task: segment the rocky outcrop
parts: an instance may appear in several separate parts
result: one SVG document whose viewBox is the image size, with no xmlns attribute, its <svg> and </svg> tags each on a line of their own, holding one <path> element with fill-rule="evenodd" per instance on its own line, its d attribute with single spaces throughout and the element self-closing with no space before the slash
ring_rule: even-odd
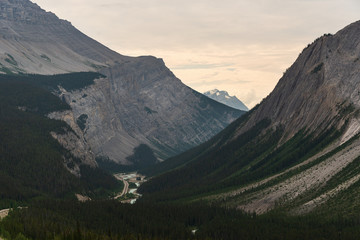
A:
<svg viewBox="0 0 360 240">
<path fill-rule="evenodd" d="M 360 85 L 360 74 L 359 70 L 360 64 L 360 47 L 358 35 L 360 31 L 360 21 L 350 25 L 344 29 L 333 35 L 328 34 L 321 37 L 304 49 L 295 62 L 284 74 L 273 91 L 257 108 L 251 115 L 250 119 L 246 124 L 239 127 L 238 134 L 242 133 L 253 126 L 258 122 L 266 118 L 271 119 L 273 123 L 272 127 L 281 125 L 285 127 L 285 134 L 284 141 L 290 138 L 301 129 L 310 130 L 307 132 L 320 132 L 332 127 L 339 128 L 343 126 L 348 115 L 354 113 L 350 118 L 356 118 L 357 114 L 354 114 L 359 107 L 360 97 L 359 93 Z"/>
<path fill-rule="evenodd" d="M 72 131 L 68 131 L 64 134 L 60 134 L 55 132 L 51 132 L 51 136 L 55 139 L 66 149 L 72 154 L 64 156 L 64 165 L 69 171 L 75 175 L 80 177 L 80 165 L 87 165 L 96 168 L 97 164 L 95 160 L 95 156 L 89 146 L 83 135 L 83 133 L 75 121 L 72 111 L 64 111 L 62 112 L 54 112 L 48 115 L 49 118 L 64 121 L 71 127 Z"/>
<path fill-rule="evenodd" d="M 130 164 L 127 159 L 139 145 L 146 144 L 154 151 L 159 160 L 163 160 L 180 152 L 206 141 L 221 130 L 242 113 L 207 98 L 182 84 L 166 67 L 161 59 L 157 59 L 153 57 L 141 57 L 103 70 L 102 73 L 108 77 L 95 80 L 95 84 L 80 90 L 68 92 L 62 88 L 59 96 L 71 106 L 76 122 L 85 119 L 83 129 L 84 135 L 92 149 L 97 156 L 105 156 L 117 162 L 124 164 Z"/>
<path fill-rule="evenodd" d="M 279 147 L 301 130 L 305 134 L 311 134 L 314 138 L 330 129 L 340 130 L 341 135 L 330 144 L 313 156 L 308 154 L 308 158 L 291 168 L 252 184 L 226 195 L 221 196 L 222 202 L 227 200 L 237 208 L 250 212 L 263 213 L 282 205 L 291 204 L 293 214 L 302 214 L 312 211 L 356 183 L 360 178 L 359 173 L 348 167 L 359 158 L 360 104 L 360 41 L 358 37 L 360 33 L 360 21 L 348 26 L 334 35 L 326 34 L 307 46 L 292 66 L 285 72 L 273 92 L 248 116 L 248 120 L 240 123 L 232 140 L 234 140 L 263 119 L 271 119 L 271 125 L 263 132 L 280 127 L 283 131 L 283 135 L 278 145 Z M 336 178 L 341 171 L 348 178 Z M 291 177 L 285 179 L 286 173 Z M 297 174 L 291 175 L 291 170 Z M 331 180 L 333 185 L 327 185 Z M 246 191 L 258 188 L 258 190 Z M 301 168 L 306 169 L 300 172 Z M 229 200 L 229 196 L 234 200 Z M 308 153 L 314 150 L 310 149 Z"/>
<path fill-rule="evenodd" d="M 227 91 L 219 91 L 218 89 L 214 89 L 204 93 L 204 95 L 210 98 L 226 105 L 234 108 L 240 110 L 244 111 L 248 111 L 249 110 L 245 105 L 244 103 L 239 100 L 236 96 L 230 96 Z"/>
<path fill-rule="evenodd" d="M 242 112 L 230 108 L 206 98 L 183 84 L 174 76 L 161 59 L 150 57 L 129 57 L 123 56 L 111 50 L 83 34 L 66 21 L 58 19 L 53 13 L 46 12 L 36 5 L 27 0 L 0 0 L 0 73 L 24 73 L 53 74 L 71 72 L 94 71 L 103 73 L 107 78 L 96 81 L 94 85 L 74 91 L 68 92 L 60 88 L 59 97 L 63 98 L 73 109 L 70 123 L 75 130 L 74 122 L 79 126 L 85 140 L 97 156 L 105 156 L 117 162 L 125 164 L 131 164 L 125 159 L 133 154 L 134 149 L 144 143 L 152 148 L 159 160 L 163 160 L 209 139 L 242 114 Z M 65 121 L 66 115 L 59 117 L 51 116 Z M 76 134 L 82 138 L 78 131 L 74 130 Z M 72 142 L 70 135 L 68 142 Z"/>
<path fill-rule="evenodd" d="M 44 11 L 38 6 L 27 0 L 9 1 L 11 0 L 0 0 L 0 72 L 5 73 L 15 72 L 16 73 L 22 72 L 44 74 L 53 74 L 70 72 L 91 71 L 95 71 L 102 67 L 107 66 L 115 62 L 121 62 L 128 58 L 121 55 L 111 50 L 85 35 L 72 26 L 70 22 L 61 20 L 52 13 Z"/>
<path fill-rule="evenodd" d="M 181 155 L 162 165 L 162 173 L 154 171 L 156 176 L 141 187 L 142 193 L 153 194 L 151 198 L 187 199 L 189 197 L 203 201 L 206 194 L 212 195 L 204 200 L 213 201 L 227 208 L 232 207 L 248 212 L 261 214 L 277 208 L 280 212 L 287 211 L 292 214 L 301 214 L 313 211 L 323 204 L 323 210 L 328 211 L 326 204 L 330 199 L 332 206 L 340 204 L 348 209 L 354 209 L 355 204 L 346 197 L 354 198 L 348 194 L 358 192 L 360 143 L 360 38 L 360 21 L 348 26 L 334 35 L 324 35 L 305 48 L 293 65 L 286 71 L 271 94 L 243 117 L 227 128 L 210 141 Z M 192 185 L 198 186 L 193 190 Z"/>
</svg>

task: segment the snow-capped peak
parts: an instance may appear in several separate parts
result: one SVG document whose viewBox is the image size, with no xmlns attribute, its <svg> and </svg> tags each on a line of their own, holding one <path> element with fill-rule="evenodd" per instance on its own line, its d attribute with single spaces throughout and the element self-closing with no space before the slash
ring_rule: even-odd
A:
<svg viewBox="0 0 360 240">
<path fill-rule="evenodd" d="M 218 89 L 214 89 L 204 93 L 204 95 L 212 99 L 229 106 L 240 110 L 246 111 L 250 110 L 235 96 L 230 96 L 227 91 L 219 91 Z"/>
</svg>

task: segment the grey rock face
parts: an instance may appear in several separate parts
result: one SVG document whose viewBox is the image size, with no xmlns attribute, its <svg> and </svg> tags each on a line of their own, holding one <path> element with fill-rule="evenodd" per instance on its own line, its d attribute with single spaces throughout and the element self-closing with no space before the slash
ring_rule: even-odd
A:
<svg viewBox="0 0 360 240">
<path fill-rule="evenodd" d="M 106 156 L 115 161 L 124 164 L 131 164 L 125 159 L 132 154 L 134 149 L 141 144 L 146 144 L 152 148 L 160 161 L 201 143 L 207 140 L 220 131 L 229 123 L 240 116 L 241 112 L 212 101 L 182 84 L 166 67 L 161 59 L 150 57 L 142 57 L 103 70 L 102 72 L 108 78 L 95 80 L 95 84 L 81 90 L 71 92 L 67 92 L 63 89 L 61 95 L 71 106 L 76 120 L 82 115 L 86 114 L 86 119 L 84 135 L 94 152 L 99 156 Z"/>
<path fill-rule="evenodd" d="M 136 58 L 123 56 L 109 49 L 75 29 L 69 22 L 58 19 L 54 14 L 46 12 L 27 0 L 0 0 L 0 73 L 23 73 L 54 74 L 70 72 L 93 71 L 102 72 L 107 78 L 98 80 L 95 84 L 86 88 L 71 92 L 60 89 L 60 97 L 66 100 L 71 106 L 73 110 L 73 119 L 71 124 L 80 123 L 84 138 L 81 142 L 88 145 L 79 148 L 87 150 L 89 146 L 96 156 L 106 156 L 115 161 L 125 164 L 129 164 L 126 158 L 133 154 L 133 149 L 142 144 L 146 144 L 154 150 L 157 157 L 162 160 L 203 142 L 207 140 L 243 113 L 216 103 L 198 93 L 181 83 L 164 64 L 163 60 L 152 57 L 140 57 Z M 62 137 L 56 136 L 73 153 L 77 147 L 71 135 L 67 141 Z M 65 120 L 65 116 L 52 117 Z"/>
<path fill-rule="evenodd" d="M 212 99 L 231 107 L 236 109 L 244 111 L 248 111 L 249 110 L 245 105 L 244 103 L 239 100 L 236 96 L 230 96 L 227 91 L 219 91 L 218 89 L 214 89 L 204 93 L 204 95 Z"/>
<path fill-rule="evenodd" d="M 69 131 L 64 134 L 58 134 L 54 132 L 51 132 L 52 137 L 58 141 L 64 148 L 70 151 L 73 157 L 77 158 L 76 160 L 71 157 L 65 158 L 64 156 L 64 164 L 67 169 L 76 176 L 80 176 L 80 165 L 87 165 L 96 168 L 97 164 L 95 160 L 95 156 L 91 150 L 87 142 L 84 137 L 83 133 L 76 123 L 72 111 L 65 111 L 63 112 L 55 112 L 51 113 L 48 117 L 52 119 L 55 119 L 64 121 L 71 127 L 74 132 Z"/>
<path fill-rule="evenodd" d="M 238 134 L 242 133 L 258 122 L 262 119 L 267 118 L 271 119 L 273 123 L 272 128 L 281 125 L 286 127 L 284 140 L 288 139 L 301 129 L 305 129 L 311 132 L 318 132 L 334 127 L 340 129 L 345 123 L 346 118 L 350 120 L 357 117 L 355 113 L 360 106 L 359 102 L 360 98 L 360 38 L 358 37 L 360 33 L 360 22 L 355 22 L 334 35 L 325 35 L 304 49 L 295 62 L 285 73 L 278 83 L 274 90 L 252 113 L 248 121 L 238 129 Z"/>
</svg>

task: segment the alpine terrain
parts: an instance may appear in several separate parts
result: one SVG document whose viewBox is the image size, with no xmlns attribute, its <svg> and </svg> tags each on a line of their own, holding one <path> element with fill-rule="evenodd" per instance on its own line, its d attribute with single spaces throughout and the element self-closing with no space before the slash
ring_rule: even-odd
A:
<svg viewBox="0 0 360 240">
<path fill-rule="evenodd" d="M 162 59 L 149 56 L 137 57 L 126 57 L 111 50 L 85 35 L 72 26 L 70 22 L 58 19 L 54 14 L 43 10 L 35 4 L 27 0 L 0 0 L 0 72 L 7 74 L 41 74 L 45 75 L 75 72 L 98 72 L 102 74 L 93 83 L 82 88 L 75 88 L 69 91 L 61 85 L 51 90 L 56 94 L 72 108 L 68 110 L 49 114 L 51 118 L 65 121 L 71 126 L 77 128 L 75 132 L 84 139 L 86 144 L 98 159 L 105 161 L 112 161 L 126 165 L 136 163 L 140 163 L 145 160 L 137 158 L 140 152 L 145 151 L 153 155 L 154 162 L 145 164 L 153 164 L 197 145 L 209 139 L 243 113 L 212 101 L 186 86 L 166 67 Z M 71 141 L 61 138 L 62 145 L 67 145 L 71 148 L 71 144 L 65 143 Z"/>
<path fill-rule="evenodd" d="M 333 35 L 327 34 L 319 38 L 304 49 L 295 62 L 284 74 L 271 94 L 252 110 L 232 124 L 214 138 L 203 144 L 160 165 L 158 169 L 151 169 L 147 173 L 155 175 L 176 167 L 176 169 L 161 175 L 143 185 L 142 192 L 147 196 L 159 200 L 177 200 L 181 199 L 204 200 L 230 207 L 260 214 L 276 209 L 295 214 L 324 211 L 330 214 L 327 210 L 330 206 L 337 210 L 332 214 L 355 214 L 351 211 L 360 207 L 358 201 L 350 201 L 359 195 L 360 125 L 359 111 L 360 89 L 360 22 L 355 22 Z"/>
<path fill-rule="evenodd" d="M 287 69 L 275 88 L 261 103 L 246 113 L 213 100 L 187 87 L 167 68 L 162 60 L 151 56 L 129 57 L 118 54 L 83 34 L 66 21 L 60 19 L 28 0 L 0 0 L 0 239 L 62 239 L 83 240 L 138 239 L 148 240 L 163 239 L 265 239 L 358 239 L 360 235 L 360 75 L 360 21 L 346 27 L 333 35 L 327 34 L 317 39 L 302 51 L 295 62 Z M 136 169 L 137 172 L 115 172 L 120 169 Z M 229 95 L 220 91 L 216 95 Z"/>
<path fill-rule="evenodd" d="M 249 111 L 249 110 L 244 103 L 239 100 L 236 96 L 230 96 L 227 91 L 219 91 L 218 89 L 214 89 L 204 93 L 204 95 L 219 102 L 231 107 L 237 109 L 244 111 Z"/>
</svg>

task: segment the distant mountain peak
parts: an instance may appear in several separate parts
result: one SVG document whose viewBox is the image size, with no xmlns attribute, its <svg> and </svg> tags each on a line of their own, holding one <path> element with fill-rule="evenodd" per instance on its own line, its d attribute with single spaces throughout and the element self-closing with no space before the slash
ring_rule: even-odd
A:
<svg viewBox="0 0 360 240">
<path fill-rule="evenodd" d="M 244 103 L 243 103 L 235 96 L 230 96 L 228 92 L 223 90 L 214 89 L 204 93 L 204 95 L 214 100 L 224 104 L 233 108 L 238 109 L 243 111 L 247 111 L 249 110 Z"/>
</svg>

